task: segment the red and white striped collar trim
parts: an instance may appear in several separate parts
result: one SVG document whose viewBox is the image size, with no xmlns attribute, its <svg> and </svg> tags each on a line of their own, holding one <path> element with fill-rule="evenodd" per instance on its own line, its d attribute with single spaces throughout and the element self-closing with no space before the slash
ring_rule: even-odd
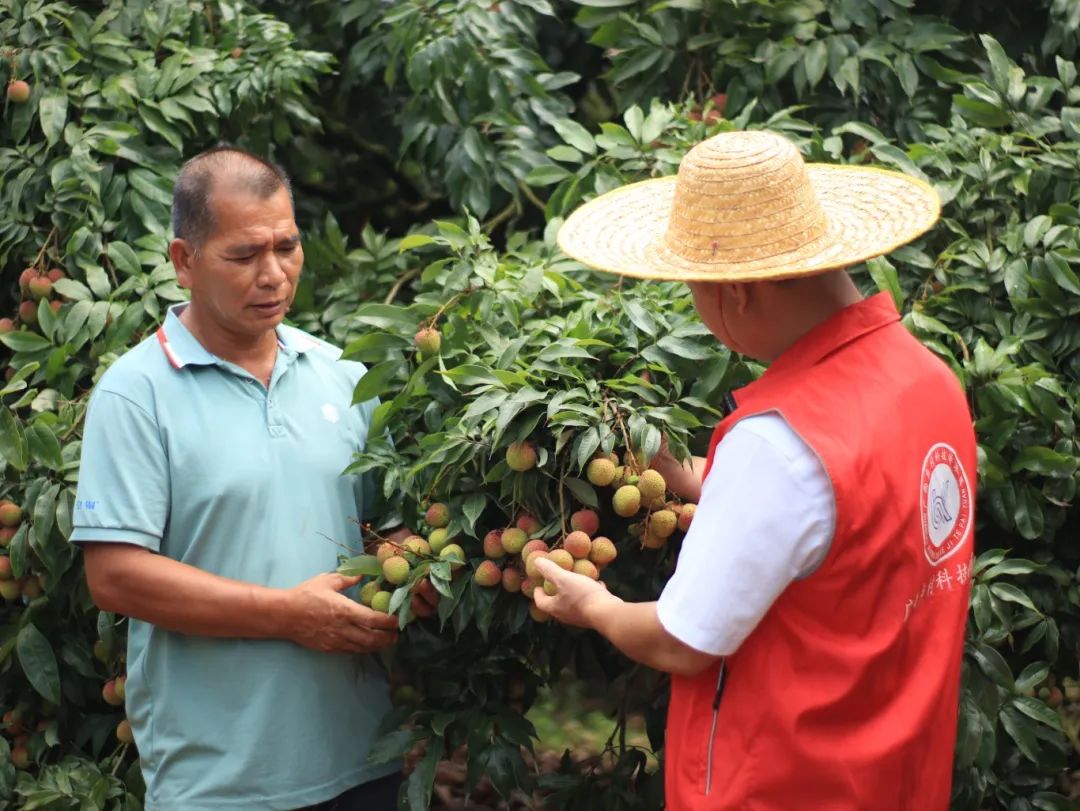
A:
<svg viewBox="0 0 1080 811">
<path fill-rule="evenodd" d="M 171 366 L 176 369 L 180 369 L 185 365 L 185 361 L 181 358 L 169 340 L 163 324 L 156 332 L 156 336 L 159 343 Z M 283 350 L 288 348 L 280 333 L 277 333 L 277 339 L 278 347 Z"/>
</svg>

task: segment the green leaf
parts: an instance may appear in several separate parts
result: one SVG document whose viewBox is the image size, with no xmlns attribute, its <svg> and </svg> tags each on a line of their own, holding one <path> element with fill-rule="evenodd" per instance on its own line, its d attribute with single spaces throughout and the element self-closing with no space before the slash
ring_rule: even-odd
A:
<svg viewBox="0 0 1080 811">
<path fill-rule="evenodd" d="M 525 177 L 525 182 L 531 186 L 543 186 L 552 185 L 561 181 L 570 176 L 571 173 L 563 167 L 553 164 L 542 164 L 531 169 Z"/>
<path fill-rule="evenodd" d="M 402 364 L 396 360 L 381 363 L 368 370 L 358 382 L 353 393 L 353 405 L 365 402 L 378 397 L 386 392 L 391 381 L 395 379 L 397 373 Z"/>
<path fill-rule="evenodd" d="M 1037 613 L 1041 614 L 1026 594 L 1015 586 L 1005 583 L 995 583 L 989 587 L 992 593 L 1000 599 L 1021 605 Z"/>
<path fill-rule="evenodd" d="M 47 92 L 43 95 L 39 103 L 39 114 L 42 130 L 50 147 L 56 144 L 62 135 L 67 116 L 68 98 L 62 90 L 56 89 Z"/>
<path fill-rule="evenodd" d="M 23 430 L 8 407 L 0 404 L 0 452 L 10 465 L 20 471 L 26 471 L 28 463 L 28 445 Z"/>
<path fill-rule="evenodd" d="M 999 107 L 984 101 L 969 98 L 962 95 L 953 95 L 953 103 L 962 116 L 978 126 L 994 128 L 1007 126 L 1011 119 L 1008 113 Z"/>
<path fill-rule="evenodd" d="M 804 55 L 804 65 L 809 87 L 813 89 L 820 82 L 824 75 L 827 66 L 828 58 L 827 46 L 824 40 L 819 39 L 810 44 L 806 49 Z"/>
<path fill-rule="evenodd" d="M 351 577 L 356 576 L 369 576 L 376 577 L 382 574 L 382 567 L 376 556 L 364 554 L 350 558 L 339 565 L 337 572 L 343 575 Z"/>
<path fill-rule="evenodd" d="M 42 424 L 39 420 L 28 426 L 25 433 L 30 454 L 34 458 L 52 470 L 59 470 L 64 465 L 60 443 L 53 431 L 46 425 Z"/>
<path fill-rule="evenodd" d="M 45 349 L 51 346 L 50 342 L 41 336 L 35 333 L 24 331 L 18 331 L 16 332 L 11 332 L 0 335 L 0 341 L 6 346 L 16 352 L 32 352 Z"/>
<path fill-rule="evenodd" d="M 16 652 L 23 671 L 33 688 L 46 700 L 58 706 L 61 702 L 59 671 L 55 655 L 45 635 L 29 622 L 19 632 L 16 645 Z"/>
<path fill-rule="evenodd" d="M 115 241 L 109 243 L 106 249 L 106 253 L 117 270 L 128 276 L 139 275 L 142 271 L 141 262 L 133 249 L 124 242 Z"/>
<path fill-rule="evenodd" d="M 353 317 L 358 323 L 365 324 L 382 329 L 397 328 L 411 333 L 416 329 L 419 318 L 402 307 L 375 303 L 370 303 L 361 306 L 356 310 Z"/>
<path fill-rule="evenodd" d="M 904 303 L 904 295 L 899 282 L 895 266 L 887 259 L 883 257 L 876 257 L 866 261 L 867 270 L 880 291 L 890 293 L 897 308 L 902 310 Z"/>
<path fill-rule="evenodd" d="M 690 341 L 670 335 L 666 335 L 657 342 L 658 347 L 680 358 L 688 360 L 707 360 L 712 354 L 704 348 Z"/>
<path fill-rule="evenodd" d="M 967 651 L 975 660 L 984 674 L 997 684 L 1010 690 L 1015 688 L 1011 671 L 1006 661 L 996 649 L 982 642 L 967 645 Z"/>
<path fill-rule="evenodd" d="M 1020 695 L 1012 697 L 1012 705 L 1025 715 L 1055 730 L 1062 730 L 1061 718 L 1056 711 L 1040 700 L 1027 696 Z"/>
<path fill-rule="evenodd" d="M 596 153 L 596 143 L 592 135 L 581 125 L 570 119 L 557 119 L 551 123 L 557 133 L 566 143 L 584 153 L 591 155 Z"/>
<path fill-rule="evenodd" d="M 563 478 L 563 483 L 580 503 L 593 508 L 598 508 L 599 504 L 595 490 L 590 484 L 578 478 L 572 477 Z"/>
<path fill-rule="evenodd" d="M 425 234 L 414 233 L 416 234 L 410 234 L 400 240 L 398 247 L 399 253 L 435 243 L 435 238 Z"/>
<path fill-rule="evenodd" d="M 1002 726 L 1015 742 L 1022 753 L 1031 761 L 1037 764 L 1040 760 L 1040 751 L 1037 738 L 1032 720 L 1018 711 L 1013 707 L 1007 705 L 999 714 L 999 720 Z"/>
</svg>

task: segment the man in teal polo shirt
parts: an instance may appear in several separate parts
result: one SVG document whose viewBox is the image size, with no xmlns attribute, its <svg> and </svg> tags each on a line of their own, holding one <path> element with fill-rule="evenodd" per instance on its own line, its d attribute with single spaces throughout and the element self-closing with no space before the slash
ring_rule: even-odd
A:
<svg viewBox="0 0 1080 811">
<path fill-rule="evenodd" d="M 367 751 L 387 704 L 387 687 L 370 654 L 396 641 L 396 621 L 340 593 L 357 582 L 333 573 L 339 552 L 357 552 L 360 520 L 370 511 L 372 490 L 361 477 L 339 475 L 365 443 L 374 402 L 352 406 L 352 391 L 364 367 L 338 360 L 339 350 L 281 323 L 293 299 L 303 259 L 288 180 L 280 169 L 247 152 L 223 147 L 198 156 L 181 169 L 174 194 L 172 258 L 180 284 L 191 291 L 191 303 L 172 308 L 161 328 L 111 366 L 96 386 L 87 415 L 72 539 L 84 549 L 88 584 L 100 608 L 130 616 L 126 705 L 146 778 L 148 811 L 213 811 L 304 808 L 393 809 L 397 767 L 367 764 Z"/>
</svg>

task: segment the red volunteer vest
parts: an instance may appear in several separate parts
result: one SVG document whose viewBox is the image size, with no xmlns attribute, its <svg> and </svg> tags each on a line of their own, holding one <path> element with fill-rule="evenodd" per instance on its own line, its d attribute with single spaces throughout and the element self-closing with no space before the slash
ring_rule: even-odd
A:
<svg viewBox="0 0 1080 811">
<path fill-rule="evenodd" d="M 847 308 L 803 337 L 771 365 L 763 377 L 736 393 L 736 409 L 717 426 L 710 449 L 709 466 L 719 442 L 738 420 L 767 411 L 778 412 L 821 458 L 835 491 L 836 527 L 829 552 L 816 571 L 790 585 L 735 653 L 696 677 L 674 677 L 667 727 L 665 764 L 667 811 L 936 811 L 948 809 L 956 732 L 961 659 L 969 597 L 977 447 L 964 392 L 952 372 L 906 331 L 888 294 L 880 294 Z"/>
</svg>

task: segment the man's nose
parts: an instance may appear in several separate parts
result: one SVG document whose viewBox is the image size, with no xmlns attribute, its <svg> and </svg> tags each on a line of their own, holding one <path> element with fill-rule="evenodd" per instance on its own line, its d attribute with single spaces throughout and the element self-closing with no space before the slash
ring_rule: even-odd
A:
<svg viewBox="0 0 1080 811">
<path fill-rule="evenodd" d="M 287 280 L 288 276 L 285 269 L 283 259 L 276 251 L 271 250 L 266 252 L 260 260 L 257 281 L 260 287 L 277 288 Z"/>
</svg>

